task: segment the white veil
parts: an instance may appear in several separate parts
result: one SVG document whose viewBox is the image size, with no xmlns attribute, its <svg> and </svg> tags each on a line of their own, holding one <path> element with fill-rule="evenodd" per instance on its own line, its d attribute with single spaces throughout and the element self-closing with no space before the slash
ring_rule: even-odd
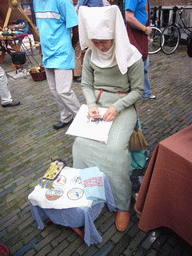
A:
<svg viewBox="0 0 192 256">
<path fill-rule="evenodd" d="M 112 39 L 114 40 L 114 55 L 110 53 L 113 59 L 115 54 L 115 61 L 111 59 L 110 65 L 117 64 L 122 74 L 124 74 L 127 72 L 127 68 L 137 61 L 142 57 L 140 53 L 135 46 L 131 45 L 128 36 L 124 21 L 121 13 L 117 5 L 110 5 L 112 6 L 98 7 L 91 7 L 81 6 L 78 13 L 79 19 L 79 38 L 82 51 L 88 47 L 92 48 L 92 54 L 91 59 L 101 67 L 105 67 L 99 59 L 97 62 L 98 51 L 92 42 L 91 39 L 105 40 Z M 100 65 L 98 64 L 100 61 Z"/>
</svg>

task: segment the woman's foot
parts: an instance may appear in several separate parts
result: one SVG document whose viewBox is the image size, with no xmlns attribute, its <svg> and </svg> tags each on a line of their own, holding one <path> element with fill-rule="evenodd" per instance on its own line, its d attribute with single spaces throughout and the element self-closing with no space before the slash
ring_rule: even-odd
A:
<svg viewBox="0 0 192 256">
<path fill-rule="evenodd" d="M 118 210 L 117 212 L 115 224 L 116 224 L 116 227 L 118 230 L 123 232 L 124 231 L 128 228 L 130 221 L 130 213 L 129 211 L 125 211 L 123 212 Z"/>
</svg>

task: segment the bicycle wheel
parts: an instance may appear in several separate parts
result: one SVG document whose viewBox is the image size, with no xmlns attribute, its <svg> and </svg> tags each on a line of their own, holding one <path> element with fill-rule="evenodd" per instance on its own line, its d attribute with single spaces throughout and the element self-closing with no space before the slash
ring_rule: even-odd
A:
<svg viewBox="0 0 192 256">
<path fill-rule="evenodd" d="M 178 28 L 174 25 L 168 25 L 162 32 L 161 42 L 163 39 L 163 35 L 164 37 L 164 44 L 161 44 L 161 48 L 164 53 L 168 55 L 169 55 L 176 51 L 177 48 L 179 44 L 180 40 L 180 32 Z"/>
<path fill-rule="evenodd" d="M 161 49 L 161 43 L 164 44 L 164 37 L 163 35 L 162 42 L 161 41 L 162 33 L 160 29 L 156 27 L 151 27 L 152 29 L 152 31 L 149 37 L 150 39 L 150 44 L 148 49 L 148 53 L 151 54 L 153 54 L 159 52 Z"/>
</svg>

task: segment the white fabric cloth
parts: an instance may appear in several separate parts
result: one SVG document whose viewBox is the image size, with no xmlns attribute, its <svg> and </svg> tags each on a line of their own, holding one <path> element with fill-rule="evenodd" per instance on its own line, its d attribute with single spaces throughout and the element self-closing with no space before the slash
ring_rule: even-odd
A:
<svg viewBox="0 0 192 256">
<path fill-rule="evenodd" d="M 79 36 L 81 48 L 82 50 L 90 47 L 92 51 L 93 55 L 91 59 L 95 63 L 98 53 L 98 49 L 94 45 L 90 39 L 104 40 L 108 40 L 113 39 L 114 43 L 114 50 L 117 64 L 122 74 L 124 74 L 127 72 L 127 68 L 129 67 L 141 58 L 141 55 L 137 49 L 132 45 L 130 43 L 128 36 L 123 18 L 119 8 L 115 5 L 110 6 L 98 7 L 91 7 L 81 6 L 79 9 Z M 104 66 L 100 66 L 97 64 L 101 61 L 98 61 L 96 65 L 97 65 L 102 68 Z M 111 61 L 108 60 L 109 65 L 111 65 Z M 113 58 L 113 53 L 110 57 Z"/>
<path fill-rule="evenodd" d="M 106 52 L 102 52 L 93 45 L 94 51 L 93 51 L 91 56 L 91 60 L 93 63 L 101 68 L 107 68 L 112 67 L 118 64 L 116 60 L 114 48 L 115 48 L 114 43 L 113 46 Z"/>
<path fill-rule="evenodd" d="M 78 169 L 68 167 L 64 167 L 64 169 L 60 173 L 58 177 L 54 180 L 52 189 L 43 188 L 39 185 L 35 186 L 34 190 L 29 194 L 28 198 L 30 202 L 31 202 L 33 206 L 39 206 L 46 209 L 63 209 L 86 206 L 84 207 L 91 207 L 93 200 L 87 200 L 84 192 L 80 175 L 80 170 Z"/>
<path fill-rule="evenodd" d="M 0 92 L 1 104 L 7 104 L 12 102 L 13 101 L 11 95 L 10 90 L 9 92 L 7 77 L 3 69 L 0 66 Z"/>
</svg>

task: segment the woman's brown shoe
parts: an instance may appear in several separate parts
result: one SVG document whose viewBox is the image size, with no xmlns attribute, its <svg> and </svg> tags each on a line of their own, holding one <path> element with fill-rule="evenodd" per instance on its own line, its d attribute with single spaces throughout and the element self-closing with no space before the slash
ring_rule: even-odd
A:
<svg viewBox="0 0 192 256">
<path fill-rule="evenodd" d="M 122 212 L 118 210 L 117 212 L 115 224 L 116 224 L 116 228 L 120 231 L 122 231 L 122 232 L 126 230 L 129 225 L 130 221 L 130 212 L 128 211 Z"/>
</svg>

